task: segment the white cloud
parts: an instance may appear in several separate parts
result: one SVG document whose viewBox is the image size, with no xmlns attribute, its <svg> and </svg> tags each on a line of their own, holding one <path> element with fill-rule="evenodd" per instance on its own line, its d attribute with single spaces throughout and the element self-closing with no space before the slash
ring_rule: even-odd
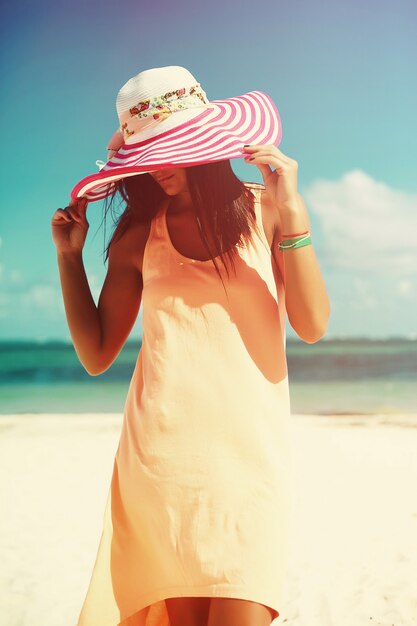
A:
<svg viewBox="0 0 417 626">
<path fill-rule="evenodd" d="M 404 279 L 400 281 L 399 281 L 397 285 L 397 291 L 399 295 L 405 298 L 407 298 L 414 295 L 415 291 L 415 286 L 410 280 Z"/>
<path fill-rule="evenodd" d="M 417 230 L 417 195 L 406 193 L 374 179 L 359 169 L 348 172 L 338 181 L 319 180 L 312 184 L 303 194 L 307 205 L 320 218 L 320 227 L 323 233 L 322 260 L 333 267 L 388 273 L 393 276 L 417 274 L 417 248 L 415 234 Z"/>
<path fill-rule="evenodd" d="M 417 245 L 414 240 L 417 229 L 417 194 L 406 193 L 374 179 L 359 169 L 354 169 L 335 181 L 319 179 L 312 183 L 303 193 L 307 208 L 316 223 L 317 233 L 317 256 L 324 275 L 332 305 L 329 332 L 335 335 L 352 334 L 374 336 L 406 334 L 415 331 L 415 311 L 417 307 Z"/>
</svg>

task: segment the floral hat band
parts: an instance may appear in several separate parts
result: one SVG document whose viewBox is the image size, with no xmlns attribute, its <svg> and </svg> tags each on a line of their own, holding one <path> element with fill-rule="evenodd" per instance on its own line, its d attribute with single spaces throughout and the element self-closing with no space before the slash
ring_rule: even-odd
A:
<svg viewBox="0 0 417 626">
<path fill-rule="evenodd" d="M 132 106 L 126 111 L 120 113 L 119 117 L 120 125 L 120 130 L 123 134 L 125 141 L 134 135 L 148 127 L 164 120 L 176 111 L 184 110 L 199 107 L 210 104 L 205 92 L 199 83 L 187 88 L 185 87 L 149 99 L 143 100 Z"/>
</svg>

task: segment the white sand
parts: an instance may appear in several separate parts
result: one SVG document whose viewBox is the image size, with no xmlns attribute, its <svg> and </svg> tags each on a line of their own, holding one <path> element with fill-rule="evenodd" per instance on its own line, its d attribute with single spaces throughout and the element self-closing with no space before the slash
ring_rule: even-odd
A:
<svg viewBox="0 0 417 626">
<path fill-rule="evenodd" d="M 285 602 L 273 626 L 413 626 L 417 624 L 417 415 L 323 417 L 293 415 L 295 478 L 295 515 Z M 0 415 L 0 478 L 2 514 L 0 518 L 0 623 L 9 626 L 74 626 L 88 585 L 102 527 L 104 508 L 121 427 L 122 415 L 66 415 Z"/>
</svg>

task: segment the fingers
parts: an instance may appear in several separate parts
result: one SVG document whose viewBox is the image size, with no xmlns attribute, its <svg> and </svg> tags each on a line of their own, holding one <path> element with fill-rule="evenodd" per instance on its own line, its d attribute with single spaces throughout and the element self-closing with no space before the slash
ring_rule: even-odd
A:
<svg viewBox="0 0 417 626">
<path fill-rule="evenodd" d="M 74 200 L 72 198 L 69 204 L 69 207 L 73 207 L 81 214 L 85 216 L 86 211 L 88 203 L 88 199 L 84 196 L 81 197 Z"/>
<path fill-rule="evenodd" d="M 68 206 L 67 208 L 66 206 L 66 211 L 75 222 L 81 223 L 83 220 L 82 215 L 76 210 Z"/>
<path fill-rule="evenodd" d="M 254 152 L 254 151 L 246 156 L 245 156 L 244 160 L 246 163 L 260 166 L 261 164 L 266 166 L 267 165 L 271 166 L 271 170 L 276 169 L 280 171 L 289 166 L 289 161 L 281 158 L 274 153 L 266 151 L 262 151 Z"/>
<path fill-rule="evenodd" d="M 278 174 L 277 170 L 272 168 L 269 164 L 258 164 L 258 168 L 259 168 L 264 178 L 265 182 L 272 176 Z"/>
<path fill-rule="evenodd" d="M 83 197 L 75 200 L 71 200 L 69 205 L 64 208 L 65 209 L 60 208 L 56 210 L 52 220 L 57 220 L 68 222 L 75 221 L 79 223 L 86 223 L 86 209 L 88 202 L 87 198 Z"/>
<path fill-rule="evenodd" d="M 249 164 L 257 165 L 262 171 L 261 166 L 269 165 L 272 168 L 276 170 L 278 174 L 281 174 L 292 171 L 297 171 L 298 167 L 298 163 L 293 159 L 280 157 L 280 155 L 274 152 L 266 150 L 257 150 L 245 156 L 244 161 Z M 268 173 L 266 169 L 264 171 Z"/>
<path fill-rule="evenodd" d="M 290 160 L 290 157 L 288 157 L 278 148 L 273 144 L 251 144 L 243 147 L 243 152 L 266 151 L 270 153 L 273 153 L 277 156 L 281 156 L 282 158 Z"/>
<path fill-rule="evenodd" d="M 70 216 L 66 210 L 60 208 L 55 211 L 55 212 L 52 218 L 53 223 L 54 222 L 58 221 L 65 222 L 70 222 L 72 221 L 72 217 Z"/>
<path fill-rule="evenodd" d="M 283 164 L 289 164 L 293 162 L 295 163 L 294 159 L 292 159 L 283 154 L 275 145 L 271 144 L 260 144 L 258 145 L 251 145 L 244 147 L 242 151 L 250 157 L 256 158 L 259 156 L 269 156 L 275 159 L 281 160 Z M 245 161 L 249 160 L 245 156 Z"/>
<path fill-rule="evenodd" d="M 278 159 L 274 156 L 262 155 L 258 155 L 253 157 L 252 156 L 252 161 L 245 157 L 245 162 L 254 165 L 258 166 L 262 173 L 269 175 L 275 170 L 279 174 L 284 173 L 288 168 L 288 164 Z"/>
</svg>

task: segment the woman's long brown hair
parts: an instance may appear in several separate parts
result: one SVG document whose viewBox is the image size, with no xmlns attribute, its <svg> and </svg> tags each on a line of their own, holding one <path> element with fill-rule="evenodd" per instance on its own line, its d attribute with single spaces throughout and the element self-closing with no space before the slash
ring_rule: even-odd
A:
<svg viewBox="0 0 417 626">
<path fill-rule="evenodd" d="M 224 286 L 223 280 L 215 257 L 219 256 L 229 278 L 229 273 L 226 258 L 235 271 L 234 259 L 237 253 L 236 246 L 245 246 L 252 240 L 252 228 L 259 236 L 259 229 L 254 208 L 254 195 L 236 175 L 231 167 L 230 159 L 186 168 L 187 181 L 201 238 L 220 278 Z M 107 213 L 111 209 L 115 228 L 109 242 L 105 248 L 105 261 L 107 261 L 111 244 L 120 237 L 132 222 L 149 222 L 156 214 L 162 201 L 168 196 L 150 174 L 141 174 L 124 178 L 116 182 L 114 191 L 105 199 L 103 220 L 105 225 Z M 114 212 L 114 201 L 119 193 L 125 204 L 123 212 L 117 217 Z M 215 250 L 210 249 L 204 224 L 208 225 Z"/>
</svg>

